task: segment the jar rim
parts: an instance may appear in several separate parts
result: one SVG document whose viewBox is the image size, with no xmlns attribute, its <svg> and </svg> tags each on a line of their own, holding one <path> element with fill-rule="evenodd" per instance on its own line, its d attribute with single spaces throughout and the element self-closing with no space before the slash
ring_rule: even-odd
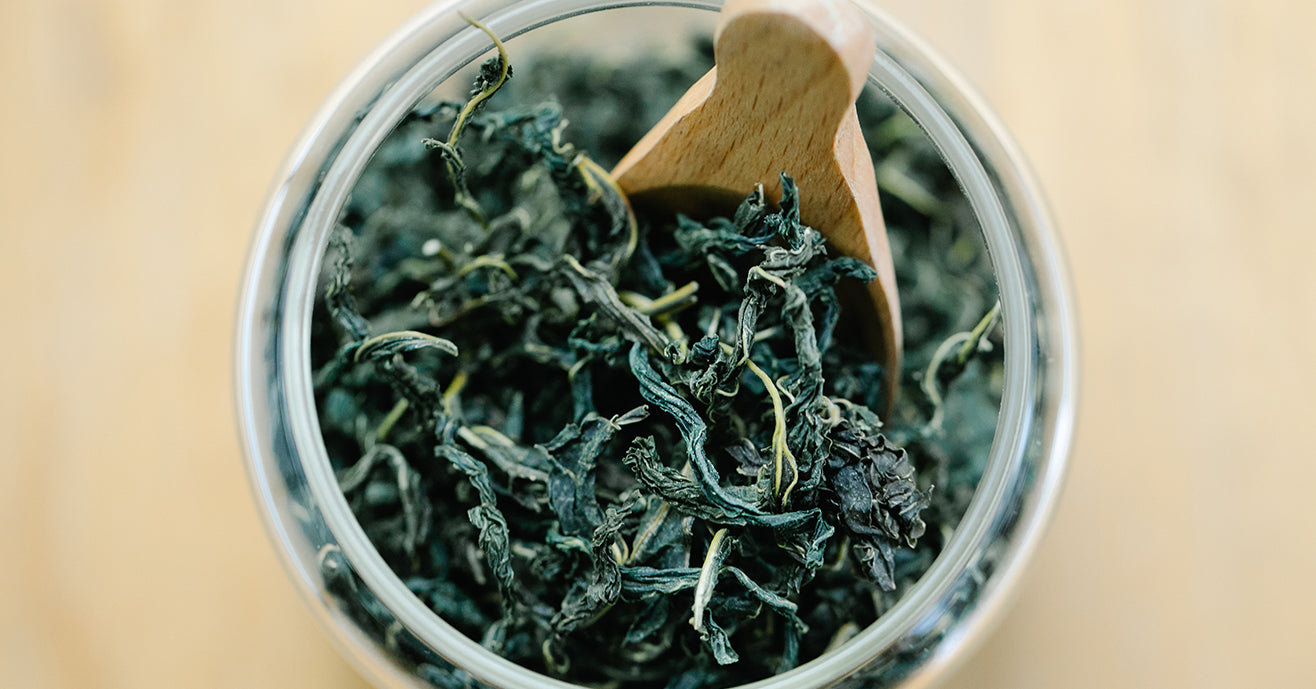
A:
<svg viewBox="0 0 1316 689">
<path fill-rule="evenodd" d="M 1076 392 L 1076 339 L 1063 263 L 1037 188 L 1015 148 L 978 97 L 925 46 L 868 0 L 858 3 L 880 33 L 869 79 L 912 116 L 939 150 L 969 200 L 989 248 L 1002 303 L 1005 361 L 1001 407 L 987 465 L 968 508 L 935 561 L 891 608 L 849 642 L 787 672 L 738 687 L 742 689 L 779 689 L 826 686 L 862 667 L 904 637 L 936 605 L 982 543 L 1025 452 L 1033 422 L 1050 424 L 1037 498 L 1021 518 L 1025 530 L 1003 558 L 975 617 L 979 629 L 1000 605 L 1037 542 L 1055 504 L 1071 441 Z M 411 593 L 370 542 L 338 488 L 320 433 L 311 379 L 309 333 L 317 277 L 328 235 L 371 154 L 405 114 L 436 87 L 489 49 L 487 38 L 456 18 L 455 9 L 461 5 L 506 39 L 570 17 L 608 9 L 654 5 L 717 11 L 718 0 L 493 0 L 470 2 L 447 0 L 435 4 L 403 26 L 356 69 L 330 97 L 292 156 L 281 180 L 316 176 L 304 196 L 275 192 L 260 222 L 239 320 L 239 403 L 249 458 L 264 450 L 248 421 L 264 405 L 252 399 L 265 392 L 270 376 L 262 357 L 266 345 L 249 325 L 261 309 L 253 277 L 280 248 L 289 253 L 279 289 L 285 310 L 276 324 L 278 351 L 272 353 L 286 399 L 287 429 L 316 503 L 349 563 L 400 623 L 446 660 L 493 687 L 573 689 L 578 686 L 542 675 L 495 654 L 460 633 Z M 1030 286 L 1052 302 L 1052 343 L 1060 368 L 1044 393 L 1056 396 L 1050 419 L 1034 419 L 1031 404 L 1040 393 L 1032 364 L 1042 344 L 1033 330 Z M 1040 285 L 1030 285 L 1016 238 L 997 185 L 1008 186 L 1013 210 L 1027 215 L 1037 234 L 1032 251 Z M 977 635 L 967 633 L 938 651 L 919 674 L 956 655 L 951 648 Z M 967 121 L 976 126 L 995 150 L 978 151 L 961 130 Z M 954 101 L 958 117 L 950 115 L 929 88 Z M 281 550 L 292 546 L 266 509 L 269 527 L 281 536 Z M 253 484 L 269 505 L 265 482 L 253 474 Z M 290 247 L 277 245 L 294 228 L 296 236 Z M 982 161 L 994 155 L 994 178 Z"/>
</svg>

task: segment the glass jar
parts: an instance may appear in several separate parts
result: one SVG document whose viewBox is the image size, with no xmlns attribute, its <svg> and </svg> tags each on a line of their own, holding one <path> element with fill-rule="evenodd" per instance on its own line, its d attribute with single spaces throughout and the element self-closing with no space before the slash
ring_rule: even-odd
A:
<svg viewBox="0 0 1316 689">
<path fill-rule="evenodd" d="M 344 81 L 318 113 L 283 168 L 257 229 L 242 293 L 237 328 L 237 396 L 249 473 L 264 519 L 290 574 L 342 651 L 380 687 L 447 687 L 468 677 L 496 689 L 567 689 L 576 686 L 539 675 L 494 655 L 447 624 L 411 593 L 368 541 L 339 489 L 321 438 L 312 388 L 309 331 L 320 263 L 333 225 L 371 154 L 404 116 L 457 71 L 472 64 L 490 48 L 488 39 L 460 16 L 474 17 L 503 38 L 532 37 L 543 27 L 586 15 L 612 24 L 611 48 L 634 49 L 628 38 L 659 35 L 653 23 L 636 24 L 633 13 L 661 6 L 677 23 L 713 25 L 719 0 L 441 0 L 400 28 Z M 975 95 L 926 48 L 869 1 L 857 2 L 876 30 L 879 46 L 868 77 L 914 120 L 936 146 L 971 204 L 989 251 L 1000 294 L 1005 360 L 1001 410 L 986 469 L 963 518 L 935 562 L 895 606 L 847 643 L 786 673 L 745 686 L 755 689 L 805 689 L 828 686 L 922 686 L 963 658 L 1004 606 L 1054 509 L 1064 473 L 1074 423 L 1077 367 L 1074 315 L 1062 254 L 1036 184 L 1004 131 Z M 585 41 L 576 50 L 605 49 Z"/>
</svg>

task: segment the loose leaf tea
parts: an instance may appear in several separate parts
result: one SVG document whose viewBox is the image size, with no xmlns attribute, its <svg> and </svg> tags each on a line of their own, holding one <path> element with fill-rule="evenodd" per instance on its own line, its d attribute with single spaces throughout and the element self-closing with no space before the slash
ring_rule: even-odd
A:
<svg viewBox="0 0 1316 689">
<path fill-rule="evenodd" d="M 440 102 L 410 116 L 376 154 L 331 239 L 312 334 L 320 425 L 343 492 L 373 544 L 418 598 L 458 629 L 492 651 L 538 672 L 589 685 L 688 689 L 731 686 L 783 672 L 843 642 L 888 609 L 934 559 L 971 498 L 994 430 L 1000 365 L 992 275 L 972 217 L 936 153 L 902 114 L 868 94 L 860 104 L 884 197 L 905 310 L 908 371 L 895 407 L 885 410 L 884 374 L 845 313 L 873 269 L 831 252 L 819 231 L 801 224 L 797 190 L 786 169 L 779 204 L 753 188 L 726 217 L 696 218 L 651 212 L 638 216 L 605 171 L 707 65 L 638 63 L 610 67 L 566 58 L 542 59 L 514 80 L 502 48 L 481 68 L 466 102 Z M 417 671 L 439 686 L 475 686 L 462 673 L 427 667 Z M 532 85 L 493 108 L 494 93 L 523 79 Z"/>
</svg>

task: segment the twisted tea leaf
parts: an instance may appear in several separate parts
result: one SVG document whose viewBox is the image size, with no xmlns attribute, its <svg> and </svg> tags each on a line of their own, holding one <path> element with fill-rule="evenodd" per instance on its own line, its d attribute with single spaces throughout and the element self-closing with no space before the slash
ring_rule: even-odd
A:
<svg viewBox="0 0 1316 689">
<path fill-rule="evenodd" d="M 615 322 L 628 338 L 648 346 L 652 351 L 665 352 L 671 343 L 663 334 L 652 326 L 646 317 L 624 304 L 613 286 L 604 275 L 583 266 L 570 254 L 562 256 L 566 266 L 563 271 L 584 301 L 599 307 L 600 312 Z"/>
<path fill-rule="evenodd" d="M 902 542 L 912 547 L 924 533 L 925 525 L 919 514 L 931 501 L 928 492 L 919 490 L 913 479 L 915 468 L 904 450 L 890 447 L 882 435 L 871 437 L 843 422 L 831 435 L 833 453 L 828 461 L 826 470 L 830 485 L 824 504 L 826 511 L 838 517 L 839 525 L 854 541 L 852 547 L 874 580 L 886 591 L 895 589 L 894 551 Z"/>
<path fill-rule="evenodd" d="M 548 477 L 548 499 L 559 520 L 560 528 L 564 534 L 581 536 L 594 532 L 602 521 L 595 485 L 595 468 L 599 459 L 618 432 L 625 426 L 644 420 L 648 414 L 647 408 L 641 407 L 620 417 L 604 418 L 589 413 L 581 423 L 569 425 L 544 447 L 552 461 L 553 470 Z"/>
<path fill-rule="evenodd" d="M 396 476 L 397 496 L 400 501 L 405 527 L 402 536 L 402 546 L 409 557 L 414 557 L 419 544 L 428 536 L 432 509 L 422 489 L 420 476 L 412 469 L 400 451 L 392 446 L 380 443 L 371 447 L 361 459 L 351 468 L 338 474 L 339 486 L 343 493 L 349 496 L 364 486 L 378 463 L 382 460 L 390 466 Z"/>
<path fill-rule="evenodd" d="M 620 566 L 613 552 L 613 547 L 626 518 L 638 504 L 638 495 L 633 498 L 609 509 L 594 530 L 590 543 L 591 567 L 585 581 L 577 583 L 567 594 L 560 609 L 550 622 L 552 634 L 544 645 L 545 662 L 549 668 L 559 673 L 565 673 L 570 667 L 570 658 L 562 654 L 560 647 L 565 636 L 605 612 L 607 607 L 615 603 L 620 595 L 622 587 Z"/>
<path fill-rule="evenodd" d="M 517 599 L 515 577 L 510 561 L 508 524 L 503 514 L 498 508 L 496 496 L 487 467 L 467 453 L 451 445 L 439 445 L 434 450 L 436 458 L 447 461 L 467 476 L 479 495 L 480 504 L 467 512 L 470 523 L 479 531 L 479 544 L 485 556 L 485 562 L 493 571 L 505 603 L 508 607 Z"/>
<path fill-rule="evenodd" d="M 329 286 L 324 291 L 324 299 L 330 313 L 343 329 L 351 342 L 364 340 L 368 332 L 368 324 L 358 311 L 355 298 L 350 289 L 353 262 L 351 248 L 353 235 L 345 226 L 337 225 L 331 233 L 328 250 L 334 257 Z"/>
<path fill-rule="evenodd" d="M 685 441 L 687 453 L 705 498 L 714 506 L 721 509 L 728 518 L 743 518 L 761 516 L 762 512 L 742 495 L 737 495 L 722 486 L 718 471 L 706 454 L 705 447 L 707 428 L 704 422 L 690 404 L 680 396 L 676 390 L 661 379 L 650 363 L 648 354 L 637 345 L 631 348 L 629 358 L 631 370 L 640 384 L 640 392 L 646 401 L 671 415 Z"/>
</svg>

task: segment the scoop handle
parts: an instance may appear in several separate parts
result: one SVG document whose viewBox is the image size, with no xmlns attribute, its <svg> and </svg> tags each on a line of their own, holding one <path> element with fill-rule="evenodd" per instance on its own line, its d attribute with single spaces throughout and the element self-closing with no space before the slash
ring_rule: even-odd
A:
<svg viewBox="0 0 1316 689">
<path fill-rule="evenodd" d="M 752 103 L 766 93 L 778 93 L 784 99 L 796 99 L 803 93 L 812 97 L 816 115 L 837 121 L 856 100 L 862 90 L 876 45 L 876 39 L 870 23 L 848 0 L 728 0 L 722 11 L 716 35 L 715 56 L 719 76 L 714 90 L 749 96 Z"/>
<path fill-rule="evenodd" d="M 855 102 L 864 85 L 877 42 L 869 21 L 847 0 L 728 0 L 722 11 L 715 39 L 716 67 L 695 83 L 668 113 L 621 160 L 613 171 L 625 190 L 633 195 L 671 188 L 719 190 L 726 198 L 737 199 L 759 182 L 776 198 L 779 172 L 788 171 L 802 181 L 818 168 L 835 169 L 837 153 L 849 157 L 854 141 L 847 133 Z M 816 188 L 802 187 L 807 195 L 855 192 L 833 189 L 836 175 L 831 174 Z M 824 199 L 811 210 L 824 211 L 835 203 Z M 876 197 L 875 187 L 857 192 Z M 874 216 L 880 230 L 879 210 Z"/>
</svg>

